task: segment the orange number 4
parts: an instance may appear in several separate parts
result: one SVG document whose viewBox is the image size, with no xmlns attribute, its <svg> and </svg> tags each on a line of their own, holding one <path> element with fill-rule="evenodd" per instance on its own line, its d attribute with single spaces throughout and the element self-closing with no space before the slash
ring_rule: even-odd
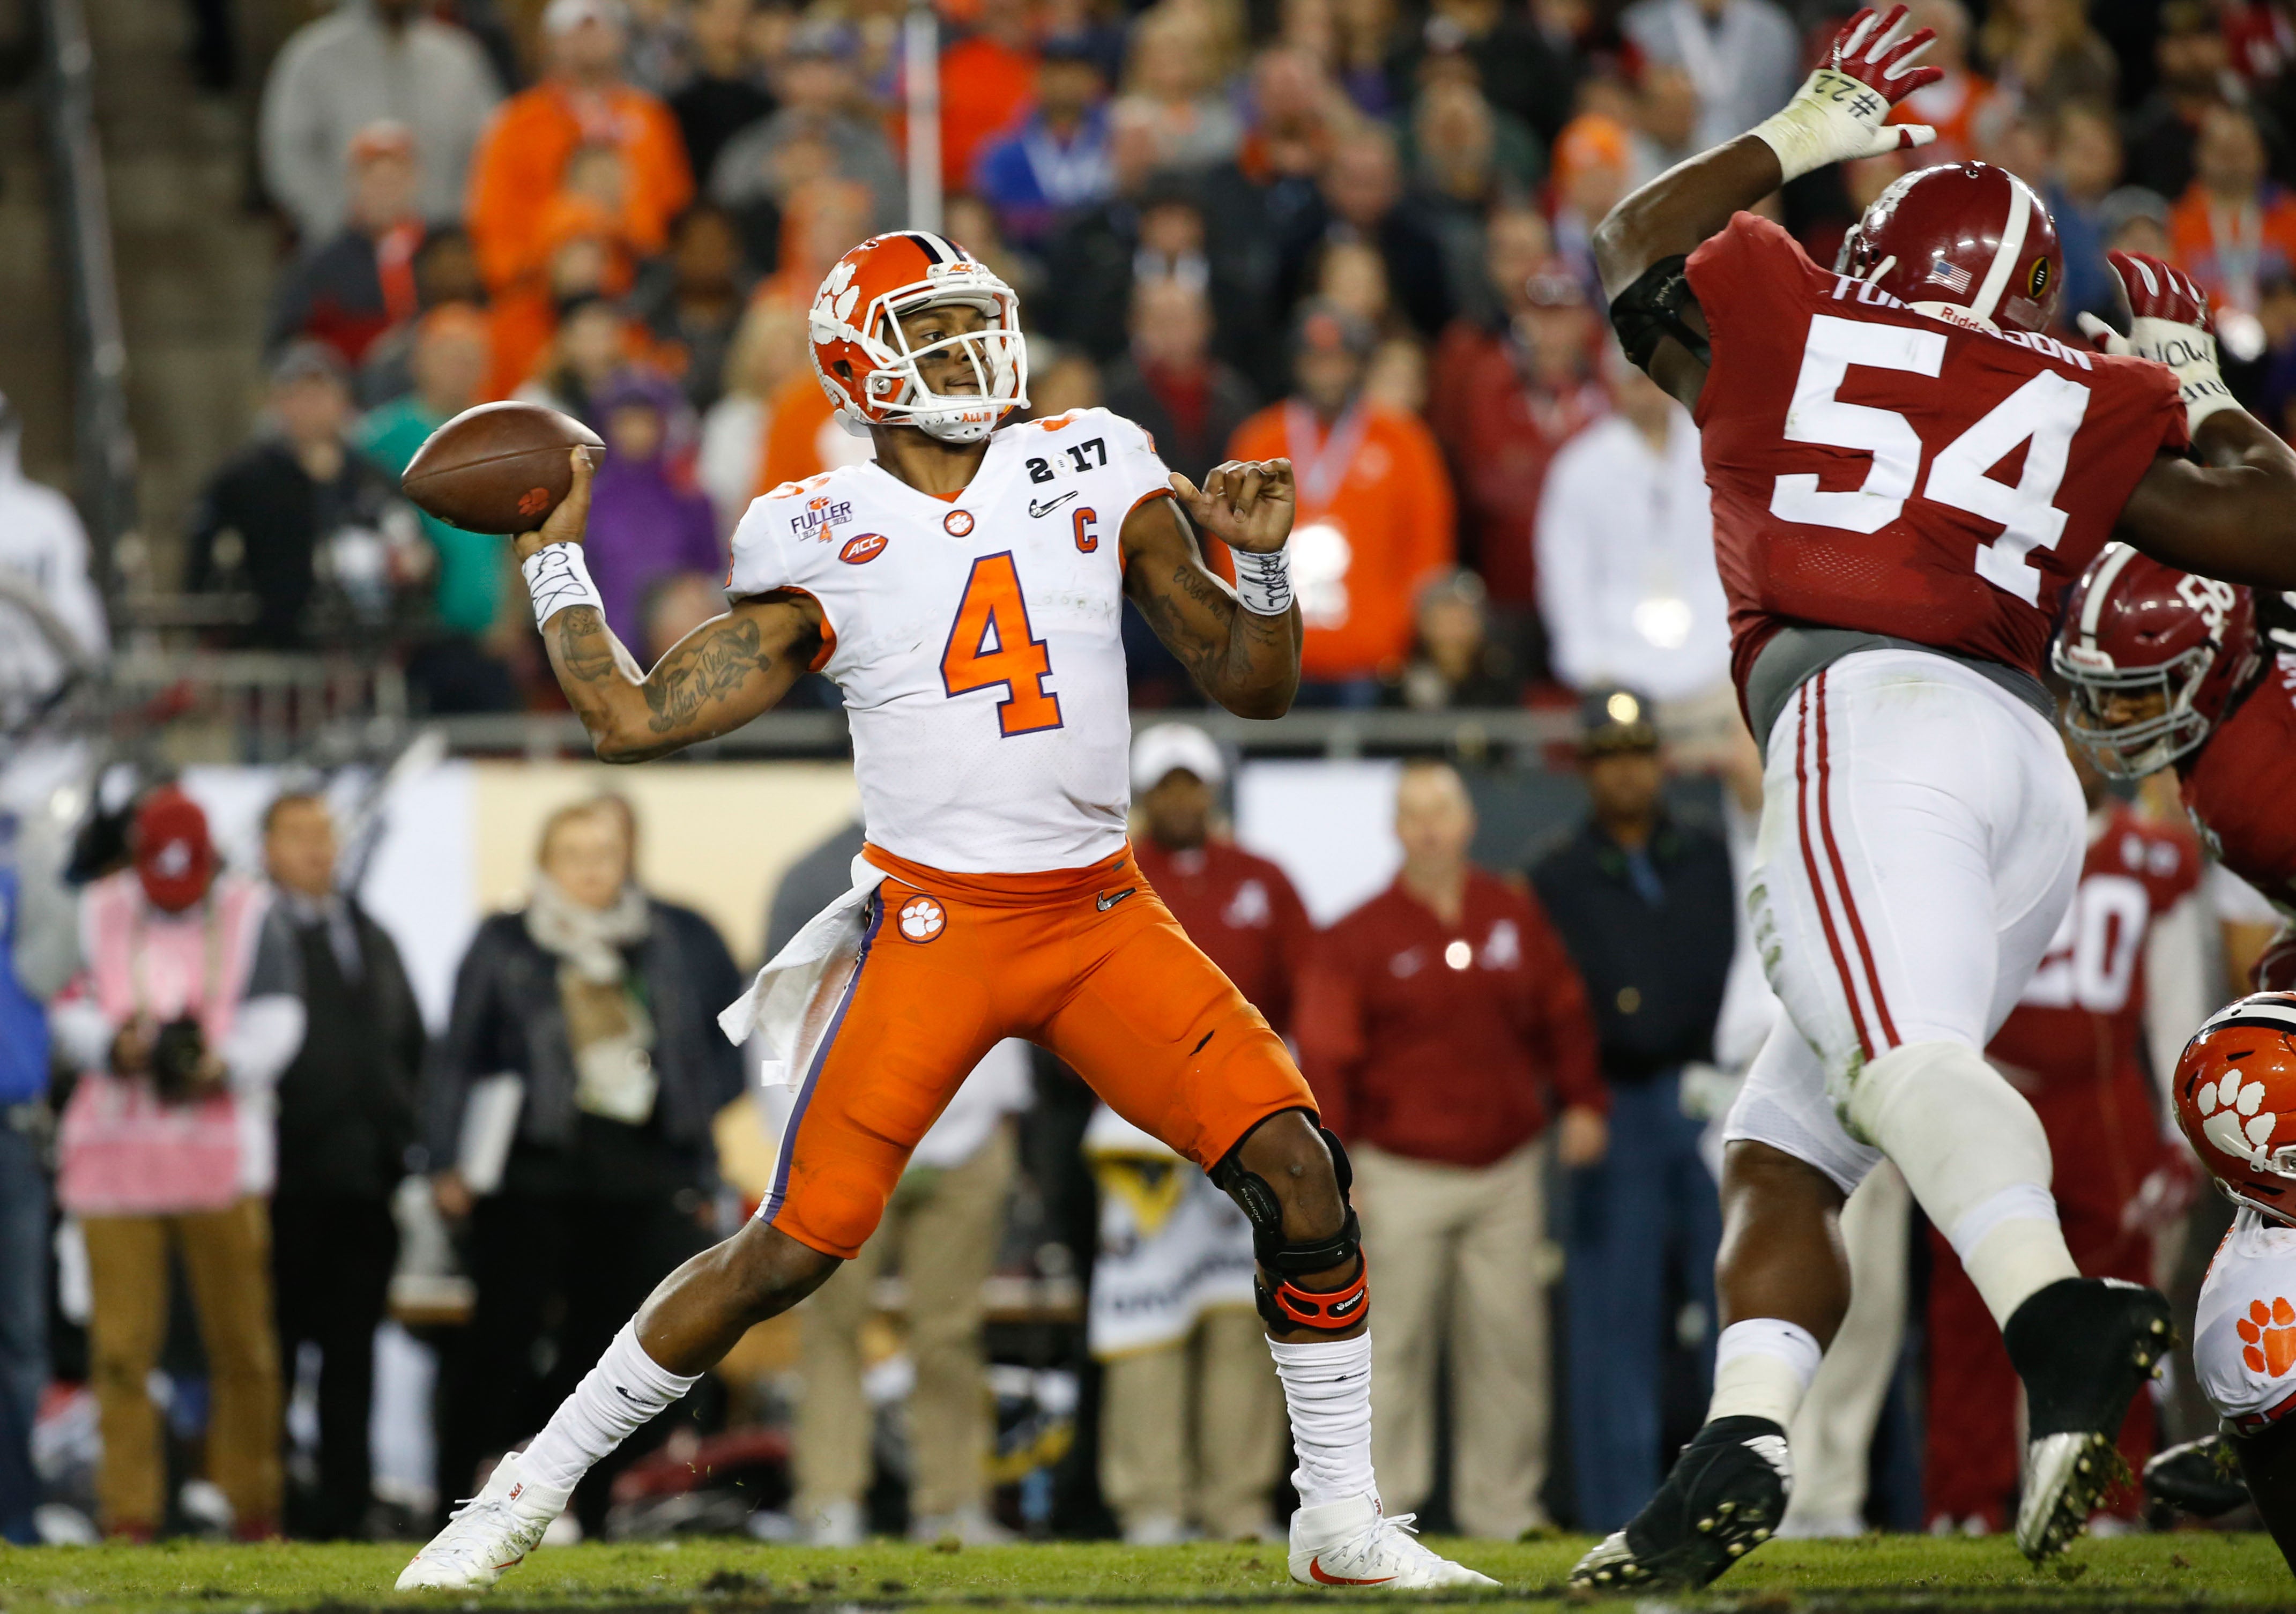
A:
<svg viewBox="0 0 2296 1614">
<path fill-rule="evenodd" d="M 981 556 L 974 561 L 940 664 L 946 692 L 951 698 L 993 686 L 1003 686 L 1007 692 L 997 707 L 1002 735 L 1009 737 L 1061 727 L 1062 720 L 1057 695 L 1044 689 L 1043 682 L 1052 670 L 1046 643 L 1034 637 L 1011 552 Z"/>
</svg>

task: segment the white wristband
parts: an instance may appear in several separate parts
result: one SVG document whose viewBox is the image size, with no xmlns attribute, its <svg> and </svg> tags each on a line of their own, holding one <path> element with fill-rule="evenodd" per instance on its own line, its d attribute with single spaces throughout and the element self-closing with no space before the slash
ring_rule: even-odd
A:
<svg viewBox="0 0 2296 1614">
<path fill-rule="evenodd" d="M 571 543 L 554 543 L 545 545 L 522 561 L 521 569 L 530 594 L 537 628 L 542 628 L 554 615 L 568 607 L 587 604 L 603 610 L 603 600 L 587 570 L 581 545 Z"/>
<path fill-rule="evenodd" d="M 1925 127 L 1907 130 L 1887 123 L 1892 109 L 1886 97 L 1863 82 L 1826 66 L 1814 70 L 1792 100 L 1777 112 L 1748 132 L 1771 147 L 1779 160 L 1784 181 L 1790 181 L 1832 163 L 1897 150 L 1907 138 L 1918 144 L 1934 136 Z"/>
<path fill-rule="evenodd" d="M 1294 599 L 1289 571 L 1288 551 L 1281 549 L 1271 552 L 1255 552 L 1238 549 L 1232 552 L 1236 569 L 1236 593 L 1240 603 L 1247 610 L 1262 616 L 1280 616 L 1289 613 Z"/>
</svg>

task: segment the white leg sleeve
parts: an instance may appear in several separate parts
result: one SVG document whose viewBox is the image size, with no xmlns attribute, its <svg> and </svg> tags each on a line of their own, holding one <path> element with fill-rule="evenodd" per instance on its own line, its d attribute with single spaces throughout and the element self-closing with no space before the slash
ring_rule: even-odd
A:
<svg viewBox="0 0 2296 1614">
<path fill-rule="evenodd" d="M 2053 1163 L 2046 1135 L 2031 1107 L 1973 1048 L 1956 1042 L 1922 1042 L 1898 1046 L 1852 1076 L 1846 1120 L 1851 1131 L 1873 1141 L 1898 1165 L 1924 1211 L 1952 1244 L 1998 1324 L 2040 1287 L 2079 1274 L 2065 1246 L 2049 1186 Z"/>
<path fill-rule="evenodd" d="M 1758 1318 L 1734 1323 L 1718 1339 L 1714 1388 L 1707 1421 L 1732 1416 L 1759 1416 L 1785 1427 L 1791 1424 L 1820 1365 L 1822 1348 L 1813 1335 L 1797 1324 L 1779 1319 Z"/>
</svg>

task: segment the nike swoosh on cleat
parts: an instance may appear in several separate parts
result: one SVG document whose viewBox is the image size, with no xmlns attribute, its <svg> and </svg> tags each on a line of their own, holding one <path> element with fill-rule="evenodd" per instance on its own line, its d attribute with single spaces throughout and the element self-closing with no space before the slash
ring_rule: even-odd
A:
<svg viewBox="0 0 2296 1614">
<path fill-rule="evenodd" d="M 1398 1578 L 1392 1576 L 1364 1578 L 1336 1577 L 1322 1569 L 1319 1558 L 1312 1558 L 1309 1566 L 1310 1578 L 1320 1584 L 1336 1585 L 1366 1585 L 1385 1584 Z"/>
<path fill-rule="evenodd" d="M 1128 888 L 1123 890 L 1111 894 L 1103 894 L 1096 898 L 1096 905 L 1099 911 L 1105 912 L 1136 892 L 1136 888 Z"/>
<path fill-rule="evenodd" d="M 1041 518 L 1050 513 L 1068 500 L 1077 496 L 1078 489 L 1071 489 L 1059 496 L 1040 503 L 1032 499 L 1029 506 L 1030 515 L 1035 518 Z"/>
</svg>

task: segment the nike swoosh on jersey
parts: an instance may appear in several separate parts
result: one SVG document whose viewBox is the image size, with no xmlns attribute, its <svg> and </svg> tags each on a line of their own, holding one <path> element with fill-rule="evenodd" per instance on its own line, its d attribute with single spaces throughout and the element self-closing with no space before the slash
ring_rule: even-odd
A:
<svg viewBox="0 0 2296 1614">
<path fill-rule="evenodd" d="M 1137 888 L 1128 888 L 1116 893 L 1100 895 L 1095 901 L 1099 911 L 1105 912 L 1135 893 Z"/>
<path fill-rule="evenodd" d="M 1393 1576 L 1365 1578 L 1337 1577 L 1323 1570 L 1318 1558 L 1312 1558 L 1308 1567 L 1311 1578 L 1317 1583 L 1333 1585 L 1365 1585 L 1384 1584 L 1397 1578 Z"/>
<path fill-rule="evenodd" d="M 1032 499 L 1029 506 L 1030 515 L 1035 518 L 1040 518 L 1050 513 L 1068 500 L 1076 497 L 1078 490 L 1071 489 L 1055 497 L 1041 503 Z"/>
</svg>

